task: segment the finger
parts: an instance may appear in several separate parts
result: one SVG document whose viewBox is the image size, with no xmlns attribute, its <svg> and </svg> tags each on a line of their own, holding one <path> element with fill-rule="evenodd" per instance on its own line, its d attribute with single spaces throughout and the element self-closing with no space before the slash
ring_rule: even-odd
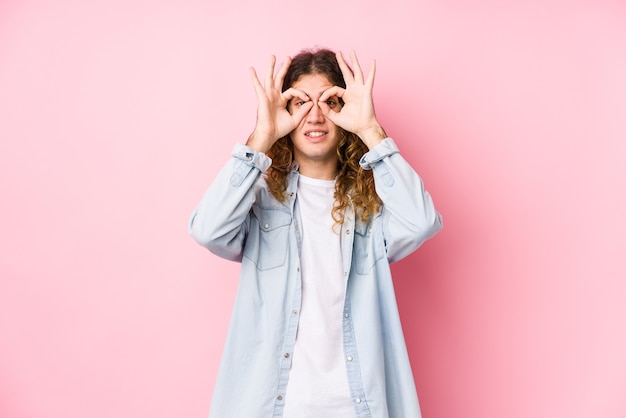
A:
<svg viewBox="0 0 626 418">
<path fill-rule="evenodd" d="M 273 86 L 274 71 L 275 61 L 276 63 L 276 58 L 273 54 L 272 56 L 271 54 L 270 61 L 266 74 L 265 79 L 265 87 L 269 87 Z"/>
<path fill-rule="evenodd" d="M 263 86 L 262 86 L 254 68 L 253 67 L 249 67 L 249 74 L 258 97 L 259 91 L 263 91 Z"/>
<path fill-rule="evenodd" d="M 339 50 L 336 54 L 336 56 L 337 60 L 346 84 L 350 84 L 354 82 L 354 77 L 352 71 L 346 63 L 340 51 Z"/>
<path fill-rule="evenodd" d="M 318 104 L 321 110 L 323 115 L 330 118 L 329 115 L 331 112 L 334 113 L 338 113 L 334 111 L 333 111 L 325 101 L 319 101 Z"/>
<path fill-rule="evenodd" d="M 363 73 L 361 68 L 355 51 L 351 51 L 350 56 L 351 54 L 351 58 L 352 66 L 356 82 L 360 84 L 363 84 L 364 76 L 363 78 Z"/>
<path fill-rule="evenodd" d="M 313 106 L 313 102 L 311 101 L 307 101 L 309 102 L 304 103 L 298 110 L 293 113 L 292 117 L 296 125 L 299 125 L 304 118 L 309 112 Z"/>
<path fill-rule="evenodd" d="M 343 97 L 345 93 L 345 89 L 338 86 L 334 86 L 325 90 L 319 98 L 318 101 L 320 102 L 324 102 L 330 98 L 334 96 L 341 97 Z"/>
<path fill-rule="evenodd" d="M 325 106 L 321 105 L 320 106 L 321 110 L 324 117 L 329 120 L 334 124 L 338 126 L 341 126 L 340 115 L 340 113 L 335 111 L 331 109 L 326 105 Z"/>
<path fill-rule="evenodd" d="M 324 101 L 319 101 L 318 104 L 323 115 L 334 123 L 334 124 L 339 125 L 338 120 L 339 114 L 340 112 L 334 110 Z"/>
<path fill-rule="evenodd" d="M 275 79 L 274 80 L 274 88 L 278 89 L 282 89 L 282 85 L 286 74 L 291 63 L 291 57 L 288 56 L 281 66 Z"/>
<path fill-rule="evenodd" d="M 309 96 L 303 91 L 292 87 L 286 90 L 282 94 L 285 99 L 286 97 L 286 100 L 290 100 L 296 97 L 302 100 L 303 101 L 307 102 L 311 100 Z"/>
<path fill-rule="evenodd" d="M 372 91 L 374 83 L 375 74 L 376 70 L 376 61 L 374 60 L 373 59 L 370 67 L 370 71 L 366 82 L 366 86 L 368 87 L 369 91 Z"/>
</svg>

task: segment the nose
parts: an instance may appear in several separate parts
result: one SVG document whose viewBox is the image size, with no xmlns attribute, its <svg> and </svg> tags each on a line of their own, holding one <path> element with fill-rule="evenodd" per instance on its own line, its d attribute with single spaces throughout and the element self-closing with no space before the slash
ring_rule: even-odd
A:
<svg viewBox="0 0 626 418">
<path fill-rule="evenodd" d="M 307 122 L 314 123 L 322 123 L 324 120 L 324 116 L 319 105 L 316 101 L 314 101 L 313 106 L 309 111 L 307 115 Z"/>
</svg>

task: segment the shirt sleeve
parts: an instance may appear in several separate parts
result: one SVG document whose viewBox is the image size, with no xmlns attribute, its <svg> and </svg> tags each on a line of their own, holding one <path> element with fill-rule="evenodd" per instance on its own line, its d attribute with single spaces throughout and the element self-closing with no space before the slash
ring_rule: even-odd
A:
<svg viewBox="0 0 626 418">
<path fill-rule="evenodd" d="M 396 261 L 406 256 L 418 248 L 422 243 L 436 234 L 443 226 L 441 215 L 435 208 L 431 197 L 424 187 L 422 179 L 401 155 L 394 141 L 390 138 L 386 138 L 362 157 L 360 164 L 363 168 L 373 170 L 376 192 L 383 202 L 383 206 L 379 216 L 386 253 L 390 262 Z"/>
<path fill-rule="evenodd" d="M 217 255 L 230 260 L 241 261 L 246 236 L 248 231 L 250 210 L 255 200 L 255 186 L 260 177 L 271 165 L 271 159 L 263 153 L 241 144 L 235 144 L 231 157 L 203 196 L 199 204 L 192 213 L 188 225 L 189 233 L 198 243 Z"/>
<path fill-rule="evenodd" d="M 365 169 L 373 169 L 375 165 L 386 157 L 399 152 L 399 150 L 396 145 L 394 141 L 390 138 L 386 138 L 379 144 L 363 155 L 360 161 L 360 166 Z"/>
</svg>

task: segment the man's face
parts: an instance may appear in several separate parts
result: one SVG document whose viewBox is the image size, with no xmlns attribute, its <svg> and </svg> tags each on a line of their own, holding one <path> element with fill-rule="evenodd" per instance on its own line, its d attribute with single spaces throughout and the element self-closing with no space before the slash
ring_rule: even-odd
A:
<svg viewBox="0 0 626 418">
<path fill-rule="evenodd" d="M 317 101 L 324 91 L 334 85 L 326 76 L 319 74 L 308 74 L 300 77 L 290 86 L 302 91 L 308 95 L 314 105 L 299 125 L 290 134 L 294 147 L 294 158 L 301 167 L 311 164 L 316 164 L 332 162 L 336 165 L 337 157 L 336 151 L 340 140 L 341 130 L 332 122 L 324 116 Z M 338 97 L 334 96 L 326 102 L 332 110 L 339 111 L 341 107 Z M 292 112 L 304 103 L 295 97 L 289 104 L 288 111 Z"/>
</svg>

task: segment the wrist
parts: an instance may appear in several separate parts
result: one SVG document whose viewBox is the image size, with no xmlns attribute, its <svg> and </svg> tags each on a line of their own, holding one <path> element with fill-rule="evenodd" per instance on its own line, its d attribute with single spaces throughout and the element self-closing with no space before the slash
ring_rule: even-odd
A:
<svg viewBox="0 0 626 418">
<path fill-rule="evenodd" d="M 245 145 L 255 150 L 263 153 L 267 153 L 271 148 L 276 139 L 274 139 L 269 136 L 261 134 L 255 131 L 249 137 Z"/>
<path fill-rule="evenodd" d="M 358 135 L 370 150 L 383 141 L 387 136 L 387 135 L 383 128 L 379 125 L 375 125 L 362 131 Z"/>
</svg>

